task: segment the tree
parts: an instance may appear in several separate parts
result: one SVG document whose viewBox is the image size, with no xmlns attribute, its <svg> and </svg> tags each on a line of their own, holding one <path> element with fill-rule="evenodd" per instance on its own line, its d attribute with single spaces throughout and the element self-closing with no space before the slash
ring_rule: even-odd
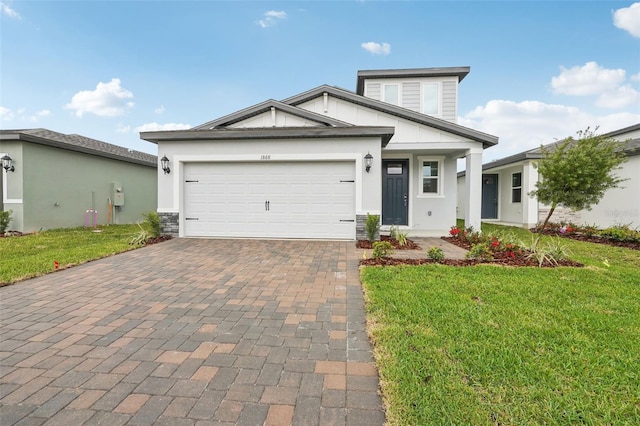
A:
<svg viewBox="0 0 640 426">
<path fill-rule="evenodd" d="M 625 143 L 619 142 L 612 138 L 596 134 L 598 128 L 593 131 L 588 128 L 577 132 L 578 138 L 569 137 L 558 143 L 547 148 L 541 147 L 542 157 L 535 165 L 543 178 L 536 183 L 536 189 L 528 194 L 533 197 L 537 197 L 538 201 L 550 206 L 550 210 L 539 232 L 541 236 L 555 209 L 559 206 L 566 207 L 576 211 L 586 209 L 591 211 L 591 206 L 598 203 L 609 188 L 618 188 L 623 180 L 614 174 L 626 160 L 624 152 Z"/>
</svg>

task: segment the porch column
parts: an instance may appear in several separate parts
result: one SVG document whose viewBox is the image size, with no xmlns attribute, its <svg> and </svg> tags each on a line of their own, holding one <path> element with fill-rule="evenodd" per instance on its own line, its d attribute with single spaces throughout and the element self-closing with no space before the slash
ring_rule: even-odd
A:
<svg viewBox="0 0 640 426">
<path fill-rule="evenodd" d="M 468 150 L 465 156 L 466 161 L 465 182 L 465 193 L 467 208 L 465 214 L 465 227 L 472 227 L 477 231 L 481 231 L 482 177 L 482 148 L 473 148 Z"/>
</svg>

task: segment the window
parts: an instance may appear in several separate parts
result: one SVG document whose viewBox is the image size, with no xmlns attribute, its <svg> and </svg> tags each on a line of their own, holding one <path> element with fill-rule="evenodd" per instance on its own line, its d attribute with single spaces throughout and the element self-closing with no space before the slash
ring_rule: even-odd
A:
<svg viewBox="0 0 640 426">
<path fill-rule="evenodd" d="M 439 91 L 439 83 L 423 83 L 422 109 L 422 113 L 426 114 L 435 115 L 439 115 L 440 111 L 439 104 L 440 106 Z"/>
<path fill-rule="evenodd" d="M 386 102 L 395 105 L 399 105 L 399 90 L 397 84 L 388 84 L 383 86 L 384 90 L 383 98 L 384 102 Z"/>
<path fill-rule="evenodd" d="M 401 163 L 390 163 L 386 165 L 388 166 L 386 171 L 387 175 L 402 175 L 403 173 L 403 164 Z"/>
<path fill-rule="evenodd" d="M 441 195 L 442 160 L 437 158 L 429 158 L 419 157 L 420 173 L 421 173 L 420 178 L 421 181 L 419 185 L 420 189 L 420 195 L 427 196 L 434 196 Z"/>
<path fill-rule="evenodd" d="M 512 203 L 521 203 L 522 187 L 522 172 L 512 174 Z"/>
</svg>

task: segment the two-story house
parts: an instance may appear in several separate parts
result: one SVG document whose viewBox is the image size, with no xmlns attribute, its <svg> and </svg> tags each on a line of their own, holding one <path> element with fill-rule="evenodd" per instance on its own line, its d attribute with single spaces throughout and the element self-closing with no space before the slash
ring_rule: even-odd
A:
<svg viewBox="0 0 640 426">
<path fill-rule="evenodd" d="M 158 144 L 159 155 L 164 161 L 158 177 L 158 211 L 162 219 L 164 232 L 186 237 L 234 237 L 359 239 L 365 237 L 364 225 L 368 213 L 381 215 L 383 228 L 395 225 L 415 236 L 443 236 L 456 221 L 456 171 L 458 158 L 466 159 L 467 183 L 463 196 L 468 207 L 465 218 L 467 225 L 480 228 L 482 157 L 483 149 L 496 145 L 498 138 L 456 124 L 458 84 L 469 74 L 469 67 L 358 71 L 356 92 L 325 84 L 281 101 L 269 100 L 187 130 L 143 132 L 141 138 Z"/>
</svg>

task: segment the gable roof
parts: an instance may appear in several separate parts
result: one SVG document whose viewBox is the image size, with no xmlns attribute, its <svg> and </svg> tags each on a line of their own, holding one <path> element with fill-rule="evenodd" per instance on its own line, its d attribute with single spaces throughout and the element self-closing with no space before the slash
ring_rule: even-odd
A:
<svg viewBox="0 0 640 426">
<path fill-rule="evenodd" d="M 535 148 L 483 164 L 483 170 L 493 169 L 528 160 L 534 160 L 542 158 L 542 151 L 540 146 Z M 624 153 L 628 156 L 640 155 L 640 138 L 629 139 L 625 146 Z M 634 131 L 640 130 L 640 123 L 603 134 L 601 136 L 614 138 L 617 136 Z M 555 146 L 559 145 L 565 141 L 564 139 L 543 146 L 548 150 L 553 150 Z M 458 172 L 458 177 L 465 175 L 465 171 Z"/>
<path fill-rule="evenodd" d="M 372 70 L 359 70 L 357 74 L 357 86 L 356 93 L 360 95 L 364 95 L 364 82 L 366 79 L 383 78 L 413 78 L 434 77 L 457 76 L 460 82 L 470 73 L 470 67 L 465 66 L 459 67 L 422 68 L 408 69 L 394 69 Z"/>
<path fill-rule="evenodd" d="M 481 142 L 484 148 L 488 148 L 498 143 L 498 137 L 481 132 L 444 120 L 427 115 L 415 112 L 411 110 L 362 96 L 354 92 L 333 86 L 323 85 L 286 99 L 282 101 L 283 103 L 296 106 L 313 99 L 326 93 L 334 97 L 375 110 L 402 118 L 413 122 L 431 127 L 476 141 Z"/>
<path fill-rule="evenodd" d="M 157 167 L 157 156 L 138 151 L 133 150 L 76 134 L 65 134 L 41 128 L 30 129 L 0 130 L 0 140 L 19 140 L 74 151 L 141 165 L 153 167 Z"/>
<path fill-rule="evenodd" d="M 264 102 L 244 109 L 195 127 L 191 130 L 198 130 L 211 129 L 228 126 L 235 123 L 239 122 L 268 111 L 273 108 L 304 119 L 315 122 L 324 126 L 341 127 L 347 127 L 352 126 L 352 124 L 338 120 L 303 109 L 294 107 L 285 103 L 280 102 L 271 99 Z"/>
</svg>

